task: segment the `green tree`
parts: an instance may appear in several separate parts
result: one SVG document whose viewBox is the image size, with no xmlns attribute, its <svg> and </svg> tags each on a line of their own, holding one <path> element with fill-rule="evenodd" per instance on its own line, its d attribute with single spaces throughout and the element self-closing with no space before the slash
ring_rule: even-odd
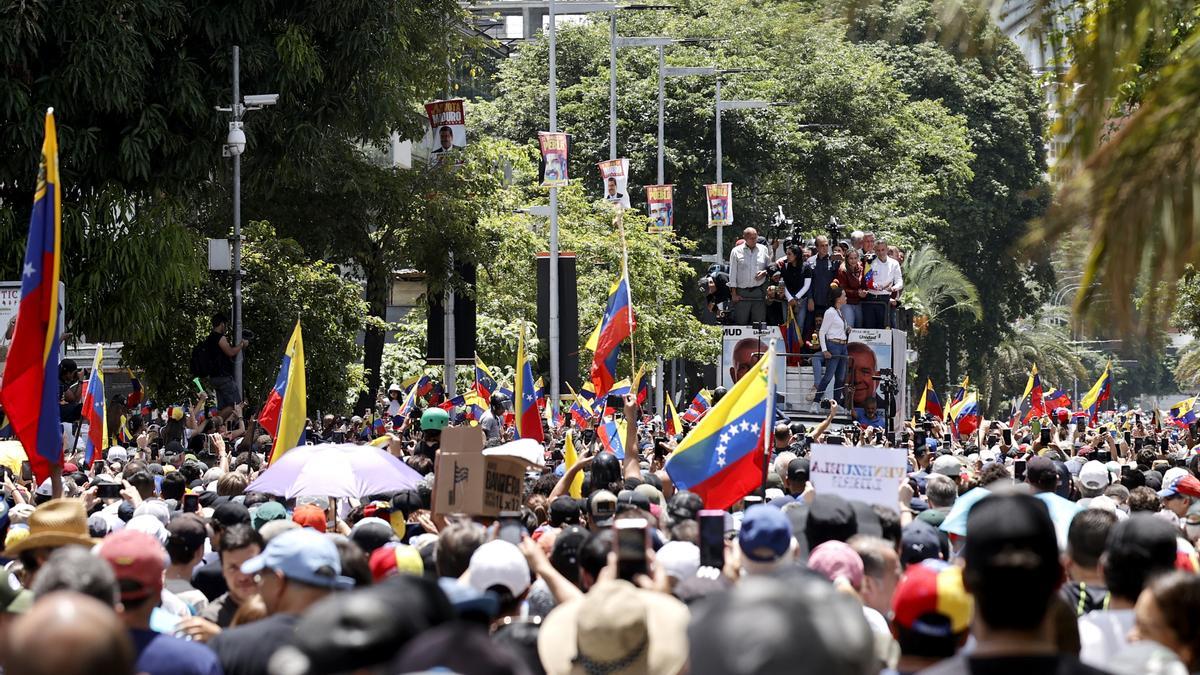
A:
<svg viewBox="0 0 1200 675">
<path fill-rule="evenodd" d="M 298 318 L 301 322 L 305 349 L 307 402 L 309 411 L 344 409 L 351 394 L 357 394 L 362 382 L 361 349 L 355 342 L 367 314 L 359 285 L 343 278 L 331 264 L 311 261 L 295 241 L 279 237 L 268 223 L 252 223 L 247 227 L 243 261 L 245 273 L 243 285 L 245 323 L 254 329 L 255 337 L 244 359 L 244 393 L 251 404 L 261 404 L 276 378 L 282 354 Z M 195 394 L 187 366 L 192 349 L 210 330 L 209 318 L 218 311 L 226 311 L 224 300 L 229 291 L 228 278 L 214 278 L 188 292 L 174 309 L 178 316 L 162 339 L 127 343 L 122 351 L 126 361 L 140 368 L 150 395 L 161 403 L 185 400 Z"/>
<path fill-rule="evenodd" d="M 1044 312 L 1031 317 L 1018 320 L 1006 333 L 990 357 L 987 367 L 979 378 L 971 377 L 979 384 L 981 404 L 988 415 L 1000 412 L 1003 403 L 1020 395 L 1024 390 L 1031 365 L 1036 364 L 1044 387 L 1048 393 L 1051 386 L 1068 389 L 1076 377 L 1082 383 L 1093 373 L 1100 372 L 1089 369 L 1088 364 L 1097 358 L 1094 353 L 1072 344 L 1065 314 L 1057 308 L 1044 308 Z M 1081 385 L 1081 392 L 1092 384 L 1089 380 L 1086 386 Z"/>
</svg>

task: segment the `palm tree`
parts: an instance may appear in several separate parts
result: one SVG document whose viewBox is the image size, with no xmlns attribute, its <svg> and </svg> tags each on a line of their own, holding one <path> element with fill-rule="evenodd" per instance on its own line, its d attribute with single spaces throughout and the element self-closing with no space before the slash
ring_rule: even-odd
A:
<svg viewBox="0 0 1200 675">
<path fill-rule="evenodd" d="M 1054 386 L 1065 388 L 1076 378 L 1087 380 L 1088 372 L 1084 363 L 1085 357 L 1093 356 L 1089 350 L 1082 350 L 1072 345 L 1065 310 L 1059 306 L 1044 306 L 1034 317 L 1018 320 L 1009 334 L 997 347 L 980 382 L 980 396 L 986 410 L 996 411 L 1001 403 L 1021 394 L 1026 384 L 1031 364 L 1036 364 L 1045 387 Z"/>
<path fill-rule="evenodd" d="M 966 311 L 971 313 L 977 321 L 982 319 L 983 313 L 978 291 L 973 284 L 955 264 L 947 260 L 931 244 L 911 252 L 906 257 L 902 266 L 904 285 L 903 297 L 904 305 L 913 311 L 915 329 L 922 336 L 931 322 L 944 313 L 954 311 Z"/>
<path fill-rule="evenodd" d="M 1178 357 L 1178 363 L 1174 371 L 1175 380 L 1181 391 L 1193 391 L 1200 388 L 1200 341 L 1193 341 L 1180 351 Z"/>
</svg>

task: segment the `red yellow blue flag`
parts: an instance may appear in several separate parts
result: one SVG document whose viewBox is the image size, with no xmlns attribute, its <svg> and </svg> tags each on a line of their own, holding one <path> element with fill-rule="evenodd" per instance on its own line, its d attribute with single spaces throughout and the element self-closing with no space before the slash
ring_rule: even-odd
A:
<svg viewBox="0 0 1200 675">
<path fill-rule="evenodd" d="M 90 466 L 96 453 L 104 450 L 107 445 L 108 436 L 104 380 L 101 368 L 103 348 L 98 345 L 89 379 L 83 393 L 81 417 L 88 423 L 88 431 L 84 446 L 85 466 Z"/>
<path fill-rule="evenodd" d="M 305 362 L 300 321 L 297 322 L 292 335 L 286 347 L 280 373 L 286 372 L 277 426 L 273 446 L 268 458 L 268 463 L 273 462 L 289 450 L 303 444 L 305 440 L 306 406 L 306 389 Z"/>
<path fill-rule="evenodd" d="M 631 336 L 636 326 L 636 321 L 632 310 L 631 295 L 627 276 L 623 274 L 611 287 L 605 311 L 597 327 L 588 340 L 586 347 L 594 352 L 590 375 L 598 398 L 608 395 L 615 379 L 620 343 Z"/>
<path fill-rule="evenodd" d="M 774 412 L 773 382 L 770 371 L 776 349 L 772 345 L 755 365 L 704 417 L 667 460 L 665 468 L 677 489 L 695 492 L 703 499 L 706 509 L 726 509 L 761 484 Z"/>
<path fill-rule="evenodd" d="M 62 434 L 59 404 L 59 362 L 62 326 L 59 321 L 59 285 L 61 265 L 61 192 L 55 119 L 51 108 L 45 115 L 43 146 L 21 278 L 21 293 L 14 330 L 4 370 L 0 399 L 17 438 L 26 450 L 35 478 L 39 483 L 50 476 L 52 466 L 62 464 Z"/>
<path fill-rule="evenodd" d="M 541 421 L 536 403 L 537 399 L 530 363 L 526 360 L 523 336 L 523 331 L 519 331 L 519 336 L 514 386 L 514 421 L 518 438 L 528 438 L 544 443 L 544 437 Z"/>
</svg>

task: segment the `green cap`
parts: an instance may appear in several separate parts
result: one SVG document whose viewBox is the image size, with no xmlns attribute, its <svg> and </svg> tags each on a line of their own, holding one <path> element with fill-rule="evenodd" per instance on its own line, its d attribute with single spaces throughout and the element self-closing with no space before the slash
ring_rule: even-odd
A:
<svg viewBox="0 0 1200 675">
<path fill-rule="evenodd" d="M 276 520 L 282 520 L 287 518 L 287 512 L 283 505 L 275 501 L 269 501 L 260 504 L 257 508 L 252 516 L 251 522 L 252 526 L 255 530 L 260 530 L 267 523 Z"/>
<path fill-rule="evenodd" d="M 425 431 L 432 430 L 440 431 L 446 428 L 449 423 L 449 413 L 443 409 L 434 407 L 425 410 L 421 416 L 420 423 L 421 430 Z"/>
<path fill-rule="evenodd" d="M 23 588 L 20 583 L 12 572 L 4 571 L 8 579 L 0 579 L 0 612 L 15 614 L 23 614 L 32 606 L 34 598 L 32 592 Z"/>
</svg>

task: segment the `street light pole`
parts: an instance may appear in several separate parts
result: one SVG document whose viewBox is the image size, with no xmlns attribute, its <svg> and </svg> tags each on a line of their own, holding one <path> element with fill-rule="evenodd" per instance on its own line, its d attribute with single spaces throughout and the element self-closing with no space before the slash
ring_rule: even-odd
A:
<svg viewBox="0 0 1200 675">
<path fill-rule="evenodd" d="M 240 347 L 243 337 L 242 312 L 242 278 L 241 255 L 242 242 L 241 225 L 241 199 L 240 152 L 233 155 L 233 192 L 232 196 L 234 241 L 233 248 L 233 265 L 234 279 L 233 298 L 234 344 Z M 240 93 L 240 48 L 236 44 L 232 48 L 232 93 L 233 97 L 232 110 L 235 123 L 240 127 L 242 116 L 242 107 Z M 243 399 L 243 350 L 239 349 L 235 357 L 234 376 L 239 400 Z"/>
<path fill-rule="evenodd" d="M 556 187 L 550 187 L 549 268 L 548 280 L 549 284 L 548 333 L 549 345 L 550 388 L 548 405 L 552 406 L 552 410 L 558 411 L 560 396 L 560 374 L 559 351 L 560 338 L 559 301 L 559 268 L 558 196 Z M 549 28 L 548 40 L 549 44 L 549 123 L 551 132 L 557 132 L 556 28 L 556 13 L 555 0 L 548 1 Z M 513 394 L 520 395 L 520 391 Z"/>
<path fill-rule="evenodd" d="M 715 97 L 716 101 L 715 118 L 715 137 L 716 155 L 715 160 L 716 184 L 723 183 L 722 162 L 722 151 L 721 114 L 722 110 L 721 101 L 721 79 L 718 75 L 715 84 Z M 721 266 L 724 255 L 723 246 L 723 225 L 718 224 L 716 230 L 716 264 Z"/>
<path fill-rule="evenodd" d="M 609 160 L 617 160 L 617 48 L 617 12 L 613 10 L 610 14 L 609 86 Z"/>
</svg>

